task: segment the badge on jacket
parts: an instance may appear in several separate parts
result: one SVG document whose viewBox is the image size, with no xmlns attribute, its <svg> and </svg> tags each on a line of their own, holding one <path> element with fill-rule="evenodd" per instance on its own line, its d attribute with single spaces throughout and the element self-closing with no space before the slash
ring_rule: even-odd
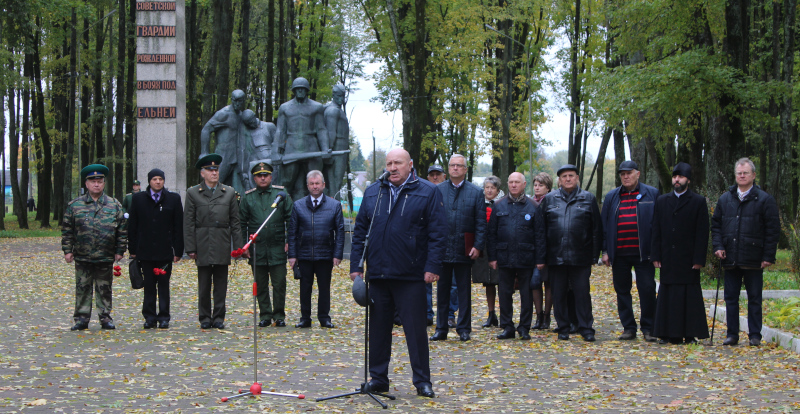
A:
<svg viewBox="0 0 800 414">
<path fill-rule="evenodd" d="M 526 221 L 529 221 L 531 218 L 530 214 L 526 214 L 524 217 Z"/>
<path fill-rule="evenodd" d="M 639 195 L 637 195 L 636 199 L 639 200 L 643 197 L 642 196 L 640 193 Z"/>
</svg>

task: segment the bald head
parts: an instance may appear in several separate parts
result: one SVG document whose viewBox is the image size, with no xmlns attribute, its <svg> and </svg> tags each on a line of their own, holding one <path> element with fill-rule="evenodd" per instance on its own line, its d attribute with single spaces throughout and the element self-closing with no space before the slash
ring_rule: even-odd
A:
<svg viewBox="0 0 800 414">
<path fill-rule="evenodd" d="M 390 174 L 388 180 L 396 186 L 402 185 L 407 179 L 412 169 L 413 162 L 411 161 L 410 154 L 405 150 L 401 148 L 395 148 L 387 153 L 386 158 L 386 169 Z"/>
<path fill-rule="evenodd" d="M 513 197 L 518 198 L 523 194 L 527 184 L 524 175 L 518 172 L 510 173 L 507 183 L 508 184 L 509 194 Z"/>
</svg>

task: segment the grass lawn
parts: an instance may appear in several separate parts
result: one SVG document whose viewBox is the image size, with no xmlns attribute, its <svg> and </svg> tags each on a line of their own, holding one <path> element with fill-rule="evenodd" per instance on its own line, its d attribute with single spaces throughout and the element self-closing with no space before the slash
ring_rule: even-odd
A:
<svg viewBox="0 0 800 414">
<path fill-rule="evenodd" d="M 60 224 L 53 220 L 51 214 L 50 228 L 41 228 L 40 224 L 41 223 L 35 220 L 36 212 L 28 212 L 28 221 L 29 229 L 20 229 L 18 223 L 16 215 L 6 215 L 4 219 L 5 230 L 0 230 L 0 238 L 21 238 L 44 237 L 60 237 L 61 235 Z"/>
<path fill-rule="evenodd" d="M 786 331 L 796 336 L 800 337 L 800 298 L 785 298 L 783 299 L 767 299 L 763 300 L 762 304 L 764 320 L 765 325 L 778 329 Z M 740 314 L 746 317 L 746 303 L 744 308 L 740 305 Z"/>
<path fill-rule="evenodd" d="M 764 281 L 763 290 L 796 290 L 800 289 L 797 278 L 792 274 L 790 262 L 791 251 L 782 249 L 777 252 L 776 258 L 777 260 L 775 264 L 764 271 Z M 716 289 L 716 281 L 712 278 L 703 277 L 701 279 L 702 289 Z M 721 290 L 723 284 L 721 280 Z"/>
</svg>

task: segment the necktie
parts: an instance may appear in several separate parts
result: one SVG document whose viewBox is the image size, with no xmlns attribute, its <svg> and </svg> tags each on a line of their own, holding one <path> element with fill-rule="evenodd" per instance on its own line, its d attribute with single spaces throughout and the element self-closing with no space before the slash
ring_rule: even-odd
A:
<svg viewBox="0 0 800 414">
<path fill-rule="evenodd" d="M 318 206 L 318 200 L 315 199 L 313 203 L 313 206 L 315 210 Z"/>
<path fill-rule="evenodd" d="M 153 196 L 154 202 L 156 202 L 157 204 L 159 197 L 159 193 L 154 193 Z"/>
</svg>

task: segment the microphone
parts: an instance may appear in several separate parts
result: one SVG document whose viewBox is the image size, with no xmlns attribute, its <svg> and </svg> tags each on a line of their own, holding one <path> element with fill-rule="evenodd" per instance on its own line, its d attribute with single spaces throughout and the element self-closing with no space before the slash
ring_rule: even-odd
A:
<svg viewBox="0 0 800 414">
<path fill-rule="evenodd" d="M 391 173 L 388 171 L 384 170 L 383 174 L 380 175 L 377 180 L 380 181 L 382 181 L 386 179 L 390 176 Z"/>
<path fill-rule="evenodd" d="M 271 206 L 272 208 L 276 208 L 278 204 L 282 202 L 285 198 L 286 197 L 286 193 L 284 192 L 279 192 L 272 205 Z"/>
</svg>

